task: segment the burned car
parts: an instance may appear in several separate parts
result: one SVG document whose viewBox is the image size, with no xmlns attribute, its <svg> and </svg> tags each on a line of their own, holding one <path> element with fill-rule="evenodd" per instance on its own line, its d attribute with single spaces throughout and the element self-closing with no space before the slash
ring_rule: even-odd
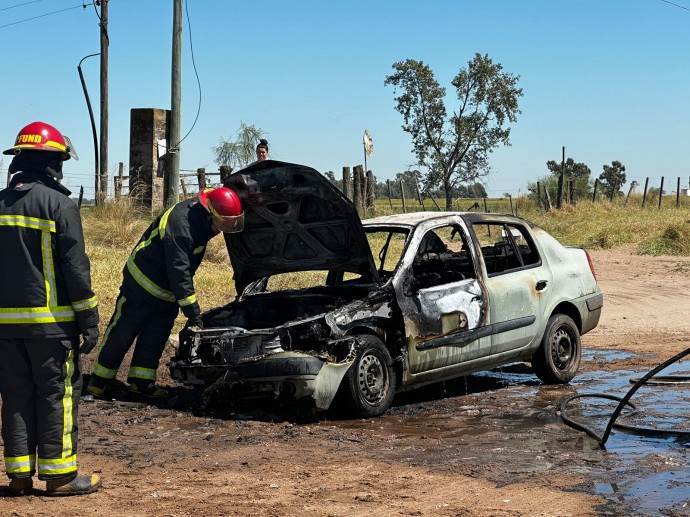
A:
<svg viewBox="0 0 690 517">
<path fill-rule="evenodd" d="M 581 361 L 581 335 L 597 327 L 603 304 L 590 257 L 584 249 L 563 246 L 547 232 L 524 219 L 508 215 L 450 212 L 423 212 L 379 217 L 361 222 L 352 203 L 320 173 L 305 166 L 265 160 L 230 176 L 223 183 L 240 195 L 246 215 L 244 232 L 225 235 L 238 295 L 234 301 L 202 314 L 203 328 L 195 327 L 181 331 L 179 350 L 169 365 L 172 377 L 180 382 L 205 386 L 207 395 L 222 388 L 238 398 L 266 396 L 313 400 L 316 409 L 327 410 L 336 399 L 358 417 L 379 416 L 390 407 L 395 393 L 515 362 L 530 361 L 535 374 L 545 383 L 566 383 L 574 377 Z"/>
</svg>

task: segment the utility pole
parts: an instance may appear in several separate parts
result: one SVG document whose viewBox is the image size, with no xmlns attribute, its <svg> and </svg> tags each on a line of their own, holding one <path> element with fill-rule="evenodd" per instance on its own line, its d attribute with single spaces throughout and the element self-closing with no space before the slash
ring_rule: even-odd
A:
<svg viewBox="0 0 690 517">
<path fill-rule="evenodd" d="M 108 185 L 108 78 L 108 48 L 109 44 L 108 27 L 108 4 L 109 0 L 101 0 L 101 14 L 100 19 L 101 37 L 100 41 L 101 45 L 100 60 L 100 168 L 100 183 L 98 191 L 95 195 L 96 203 L 99 204 L 105 201 L 107 197 Z"/>
<path fill-rule="evenodd" d="M 174 0 L 172 54 L 171 101 L 170 139 L 167 149 L 170 156 L 170 166 L 169 170 L 170 176 L 167 187 L 166 205 L 171 206 L 178 202 L 179 198 L 180 160 L 180 151 L 179 147 L 181 130 L 181 58 L 182 36 L 182 20 L 183 0 Z"/>
</svg>

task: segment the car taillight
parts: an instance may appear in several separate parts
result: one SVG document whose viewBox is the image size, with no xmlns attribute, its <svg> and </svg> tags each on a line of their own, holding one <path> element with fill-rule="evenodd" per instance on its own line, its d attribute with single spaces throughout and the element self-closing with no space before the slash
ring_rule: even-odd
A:
<svg viewBox="0 0 690 517">
<path fill-rule="evenodd" d="M 594 265 L 590 255 L 587 251 L 588 250 L 583 249 L 586 255 L 589 266 L 590 269 L 595 280 L 596 282 L 596 274 Z"/>
</svg>

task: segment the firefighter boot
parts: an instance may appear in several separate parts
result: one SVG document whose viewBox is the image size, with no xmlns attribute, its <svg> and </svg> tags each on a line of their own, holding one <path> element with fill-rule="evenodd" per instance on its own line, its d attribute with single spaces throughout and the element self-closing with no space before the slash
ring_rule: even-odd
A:
<svg viewBox="0 0 690 517">
<path fill-rule="evenodd" d="M 169 396 L 168 391 L 158 387 L 153 382 L 143 381 L 133 381 L 129 384 L 130 394 L 136 398 L 147 400 L 163 400 Z"/>
<path fill-rule="evenodd" d="M 46 496 L 67 496 L 88 494 L 97 491 L 101 484 L 100 475 L 94 474 L 86 476 L 77 476 L 70 478 L 46 481 Z"/>
<path fill-rule="evenodd" d="M 95 397 L 100 398 L 104 397 L 105 392 L 107 388 L 108 380 L 93 373 L 86 388 L 87 392 Z"/>
<path fill-rule="evenodd" d="M 23 478 L 14 478 L 10 480 L 6 495 L 13 497 L 24 496 L 32 494 L 33 482 L 32 478 L 28 477 Z"/>
</svg>

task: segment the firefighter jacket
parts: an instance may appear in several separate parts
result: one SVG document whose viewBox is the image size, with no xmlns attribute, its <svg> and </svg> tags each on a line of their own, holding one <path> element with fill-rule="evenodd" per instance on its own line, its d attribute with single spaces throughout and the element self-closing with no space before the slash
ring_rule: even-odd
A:
<svg viewBox="0 0 690 517">
<path fill-rule="evenodd" d="M 70 192 L 51 177 L 44 174 L 21 172 L 14 175 L 9 187 L 0 192 L 0 337 L 13 338 L 44 337 L 76 337 L 88 328 L 96 326 L 99 320 L 96 298 L 91 288 L 89 259 L 86 254 L 80 215 L 77 205 L 68 197 Z"/>
<path fill-rule="evenodd" d="M 213 231 L 209 214 L 202 204 L 188 200 L 177 204 L 152 222 L 132 251 L 123 270 L 124 280 L 123 286 L 142 290 L 155 299 L 178 304 L 187 318 L 191 318 L 201 314 L 194 287 L 193 277 L 203 258 L 208 241 L 217 233 Z"/>
</svg>

